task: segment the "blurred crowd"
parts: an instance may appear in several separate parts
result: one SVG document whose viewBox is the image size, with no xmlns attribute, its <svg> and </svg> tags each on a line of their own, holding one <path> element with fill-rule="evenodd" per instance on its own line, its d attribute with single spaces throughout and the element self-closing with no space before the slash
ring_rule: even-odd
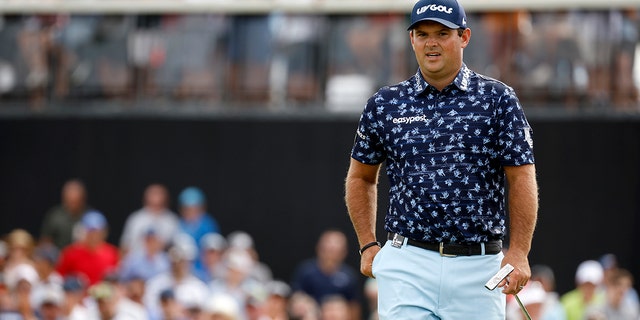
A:
<svg viewBox="0 0 640 320">
<path fill-rule="evenodd" d="M 178 194 L 179 213 L 173 212 L 168 208 L 169 195 L 165 185 L 150 184 L 143 193 L 143 207 L 127 216 L 118 246 L 107 241 L 108 216 L 93 208 L 87 202 L 87 190 L 81 181 L 69 180 L 63 185 L 60 204 L 53 207 L 45 214 L 39 234 L 34 235 L 23 229 L 16 229 L 5 235 L 0 243 L 0 319 L 90 320 L 95 319 L 162 320 L 265 320 L 269 319 L 328 320 L 342 320 L 359 319 L 363 313 L 361 307 L 361 280 L 356 272 L 344 263 L 347 253 L 347 236 L 339 230 L 325 230 L 318 239 L 316 257 L 300 263 L 291 279 L 275 279 L 268 265 L 261 261 L 250 234 L 238 230 L 223 236 L 213 215 L 207 212 L 205 194 L 198 187 L 187 187 Z"/>
<path fill-rule="evenodd" d="M 398 13 L 337 15 L 270 12 L 257 14 L 98 14 L 0 15 L 0 104 L 26 106 L 38 110 L 77 106 L 85 108 L 95 102 L 114 101 L 126 110 L 137 107 L 155 110 L 174 109 L 186 104 L 204 108 L 221 109 L 242 106 L 260 106 L 268 108 L 326 108 L 330 110 L 360 110 L 371 93 L 380 86 L 400 82 L 415 72 L 416 67 L 406 30 L 406 16 Z M 640 21 L 637 8 L 605 10 L 470 12 L 468 19 L 473 35 L 464 59 L 471 68 L 514 85 L 525 107 L 543 106 L 574 109 L 601 108 L 640 111 L 638 92 L 640 81 L 639 48 Z"/>
<path fill-rule="evenodd" d="M 619 266 L 615 254 L 605 254 L 597 260 L 590 260 L 584 261 L 578 265 L 575 275 L 575 288 L 570 291 L 560 295 L 555 290 L 555 277 L 552 268 L 546 265 L 536 265 L 532 267 L 532 278 L 518 296 L 523 306 L 522 308 L 514 296 L 508 296 L 507 315 L 507 320 L 520 320 L 527 319 L 523 307 L 528 312 L 531 319 L 544 320 L 636 320 L 640 319 L 640 307 L 638 293 L 633 287 L 634 281 L 633 275 L 627 270 Z"/>
<path fill-rule="evenodd" d="M 69 180 L 62 187 L 60 204 L 52 207 L 45 215 L 38 234 L 32 234 L 22 228 L 13 230 L 0 239 L 0 319 L 89 320 L 313 320 L 377 320 L 377 288 L 375 279 L 365 279 L 345 261 L 349 248 L 346 235 L 338 229 L 325 229 L 318 237 L 314 255 L 298 263 L 289 280 L 275 279 L 267 263 L 261 260 L 251 235 L 241 230 L 233 231 L 224 236 L 214 216 L 208 212 L 205 194 L 197 187 L 187 187 L 178 194 L 178 212 L 172 212 L 168 205 L 170 197 L 166 187 L 160 184 L 151 184 L 144 190 L 142 207 L 128 215 L 117 246 L 106 240 L 109 229 L 108 216 L 87 204 L 87 190 L 80 180 Z M 634 279 L 631 273 L 619 266 L 615 255 L 607 254 L 597 260 L 588 260 L 578 266 L 575 276 L 575 289 L 560 295 L 555 291 L 555 277 L 552 267 L 538 264 L 532 267 L 532 278 L 518 296 L 534 320 L 640 320 L 638 293 L 633 288 Z M 507 320 L 527 319 L 512 296 L 508 296 Z"/>
</svg>

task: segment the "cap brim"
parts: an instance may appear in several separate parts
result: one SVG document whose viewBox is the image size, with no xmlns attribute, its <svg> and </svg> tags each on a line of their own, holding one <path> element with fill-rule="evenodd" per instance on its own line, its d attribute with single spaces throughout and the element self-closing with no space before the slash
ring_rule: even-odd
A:
<svg viewBox="0 0 640 320">
<path fill-rule="evenodd" d="M 432 21 L 437 22 L 451 29 L 460 29 L 461 27 L 449 21 L 443 19 L 427 17 L 414 22 L 414 23 L 409 26 L 407 30 L 412 30 L 415 26 L 421 22 L 428 21 Z"/>
</svg>

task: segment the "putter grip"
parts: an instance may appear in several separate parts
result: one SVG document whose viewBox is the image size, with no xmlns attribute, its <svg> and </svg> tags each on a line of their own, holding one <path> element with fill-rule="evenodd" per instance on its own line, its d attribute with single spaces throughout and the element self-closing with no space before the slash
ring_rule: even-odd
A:
<svg viewBox="0 0 640 320">
<path fill-rule="evenodd" d="M 500 282 L 514 270 L 514 268 L 511 264 L 506 264 L 485 284 L 485 287 L 489 290 L 494 290 Z"/>
</svg>

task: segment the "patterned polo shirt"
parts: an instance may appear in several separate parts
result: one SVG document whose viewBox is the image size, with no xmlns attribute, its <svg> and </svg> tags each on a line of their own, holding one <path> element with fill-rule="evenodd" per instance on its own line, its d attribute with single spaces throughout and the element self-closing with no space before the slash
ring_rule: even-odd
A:
<svg viewBox="0 0 640 320">
<path fill-rule="evenodd" d="M 503 166 L 516 166 L 534 163 L 532 131 L 513 89 L 501 82 L 475 73 L 463 65 L 455 80 L 441 91 L 429 85 L 423 78 L 419 70 L 413 77 L 396 85 L 383 87 L 369 99 L 360 119 L 351 157 L 362 163 L 374 165 L 386 162 L 386 170 L 390 183 L 388 212 L 385 218 L 385 229 L 416 240 L 432 242 L 476 243 L 503 238 L 505 230 L 505 179 Z"/>
</svg>

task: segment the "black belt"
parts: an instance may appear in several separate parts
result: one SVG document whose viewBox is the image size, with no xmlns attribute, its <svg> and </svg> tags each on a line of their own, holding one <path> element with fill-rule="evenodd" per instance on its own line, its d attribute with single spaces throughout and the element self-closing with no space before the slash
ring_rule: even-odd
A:
<svg viewBox="0 0 640 320">
<path fill-rule="evenodd" d="M 490 255 L 498 254 L 502 249 L 502 241 L 498 240 L 494 240 L 483 243 L 460 244 L 454 243 L 432 243 L 419 241 L 411 239 L 407 239 L 407 244 L 428 250 L 439 252 L 443 256 L 468 256 L 485 254 Z M 391 245 L 399 247 L 403 242 L 405 237 L 396 233 L 388 233 L 388 240 L 392 241 Z M 483 245 L 484 247 L 484 253 L 483 250 Z"/>
</svg>

